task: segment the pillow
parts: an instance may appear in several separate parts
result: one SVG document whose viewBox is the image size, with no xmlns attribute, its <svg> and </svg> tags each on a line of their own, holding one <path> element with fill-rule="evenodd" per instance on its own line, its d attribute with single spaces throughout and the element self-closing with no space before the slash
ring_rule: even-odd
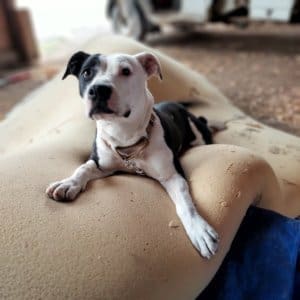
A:
<svg viewBox="0 0 300 300">
<path fill-rule="evenodd" d="M 300 157 L 299 138 L 265 126 L 242 113 L 201 75 L 190 70 L 162 54 L 141 44 L 122 37 L 108 37 L 95 39 L 83 47 L 84 51 L 107 53 L 118 52 L 135 53 L 146 50 L 154 51 L 161 60 L 164 77 L 163 83 L 151 79 L 149 86 L 157 101 L 167 100 L 197 100 L 192 111 L 211 119 L 227 122 L 228 130 L 216 135 L 216 142 L 233 145 L 216 145 L 194 148 L 183 156 L 182 163 L 188 178 L 194 200 L 202 214 L 217 230 L 222 238 L 218 255 L 208 261 L 200 257 L 189 241 L 176 215 L 174 206 L 158 183 L 148 178 L 129 175 L 118 175 L 91 182 L 84 193 L 73 203 L 58 203 L 46 198 L 45 190 L 49 183 L 70 175 L 74 169 L 88 158 L 95 132 L 95 124 L 85 118 L 77 89 L 77 81 L 73 79 L 62 82 L 58 76 L 32 94 L 0 124 L 0 207 L 1 213 L 0 234 L 0 294 L 1 298 L 22 299 L 26 298 L 61 299 L 115 299 L 194 299 L 208 283 L 216 272 L 229 248 L 240 223 L 249 205 L 256 195 L 253 186 L 270 181 L 272 195 L 260 206 L 278 211 L 288 216 L 296 216 L 300 213 L 299 190 Z M 247 150 L 234 145 L 247 147 L 265 158 L 272 166 L 281 184 L 283 199 L 275 196 L 280 194 L 273 171 L 265 162 Z M 233 161 L 235 167 L 227 171 Z"/>
</svg>

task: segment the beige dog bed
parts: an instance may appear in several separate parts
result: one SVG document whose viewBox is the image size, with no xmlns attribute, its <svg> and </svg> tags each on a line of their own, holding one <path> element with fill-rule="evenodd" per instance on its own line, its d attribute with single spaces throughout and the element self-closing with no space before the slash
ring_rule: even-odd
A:
<svg viewBox="0 0 300 300">
<path fill-rule="evenodd" d="M 194 113 L 214 120 L 225 121 L 229 129 L 216 135 L 216 142 L 246 147 L 254 152 L 234 146 L 216 145 L 195 148 L 184 155 L 182 162 L 190 184 L 193 197 L 200 211 L 217 230 L 222 238 L 217 256 L 208 261 L 200 257 L 187 238 L 175 212 L 173 205 L 159 184 L 151 179 L 128 175 L 119 175 L 92 182 L 87 189 L 75 202 L 67 204 L 54 202 L 46 197 L 45 190 L 49 183 L 70 175 L 89 155 L 94 134 L 94 124 L 85 118 L 79 96 L 76 79 L 61 81 L 59 76 L 35 92 L 0 124 L 0 209 L 1 213 L 0 226 L 0 298 L 23 299 L 194 299 L 208 283 L 217 270 L 229 248 L 235 233 L 247 208 L 255 198 L 261 199 L 259 205 L 292 217 L 300 215 L 300 139 L 296 137 L 268 127 L 252 119 L 230 104 L 226 98 L 202 76 L 193 72 L 162 54 L 156 52 L 162 63 L 164 81 L 160 83 L 154 79 L 150 82 L 150 88 L 157 101 L 168 99 L 173 100 L 196 99 L 199 103 L 192 108 Z M 82 48 L 88 52 L 110 53 L 115 52 L 135 53 L 146 50 L 145 46 L 121 37 L 111 37 L 95 40 Z M 256 154 L 265 158 L 273 168 L 274 172 L 265 161 L 260 159 Z"/>
</svg>

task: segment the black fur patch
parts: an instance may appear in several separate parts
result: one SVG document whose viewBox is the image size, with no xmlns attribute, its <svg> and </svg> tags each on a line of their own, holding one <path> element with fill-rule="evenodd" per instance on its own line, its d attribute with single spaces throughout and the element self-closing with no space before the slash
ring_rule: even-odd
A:
<svg viewBox="0 0 300 300">
<path fill-rule="evenodd" d="M 96 55 L 92 55 L 87 58 L 82 65 L 78 76 L 79 84 L 80 95 L 83 97 L 84 92 L 88 84 L 91 82 L 98 71 L 100 67 L 100 54 L 94 54 Z M 88 70 L 94 74 L 89 80 L 86 80 L 83 76 L 84 71 L 85 71 Z"/>
<path fill-rule="evenodd" d="M 65 72 L 62 78 L 63 79 L 64 79 L 69 75 L 73 75 L 77 77 L 79 81 L 79 88 L 80 94 L 83 98 L 83 95 L 87 85 L 91 82 L 98 71 L 100 67 L 100 54 L 97 54 L 91 55 L 81 51 L 79 51 L 72 55 L 72 56 L 69 61 Z M 83 77 L 83 73 L 87 70 L 93 75 L 88 79 Z"/>
<path fill-rule="evenodd" d="M 207 122 L 205 118 L 201 117 L 198 118 L 186 110 L 184 106 L 178 103 L 162 102 L 154 106 L 154 110 L 158 116 L 160 120 L 162 126 L 164 130 L 164 135 L 166 143 L 171 150 L 173 154 L 174 158 L 174 165 L 176 169 L 180 174 L 184 176 L 184 173 L 179 160 L 180 155 L 189 148 L 191 144 L 196 138 L 190 126 L 189 119 L 193 122 L 201 134 L 206 144 L 212 144 L 212 135 L 207 125 Z"/>
<path fill-rule="evenodd" d="M 213 142 L 212 137 L 212 133 L 207 124 L 207 120 L 203 117 L 202 116 L 198 117 L 195 116 L 189 112 L 187 112 L 187 113 L 189 117 L 195 125 L 202 136 L 206 144 L 212 144 Z"/>
<path fill-rule="evenodd" d="M 73 75 L 77 77 L 78 77 L 81 67 L 84 62 L 90 55 L 82 51 L 77 51 L 79 52 L 74 53 L 71 58 L 70 58 L 65 72 L 62 78 L 63 80 L 69 75 Z"/>
</svg>

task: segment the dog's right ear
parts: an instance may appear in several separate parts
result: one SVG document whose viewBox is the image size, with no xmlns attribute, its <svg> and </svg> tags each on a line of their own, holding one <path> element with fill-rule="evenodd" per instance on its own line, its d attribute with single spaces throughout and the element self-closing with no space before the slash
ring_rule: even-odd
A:
<svg viewBox="0 0 300 300">
<path fill-rule="evenodd" d="M 79 51 L 72 55 L 72 56 L 69 61 L 65 72 L 62 78 L 63 80 L 69 75 L 73 75 L 77 77 L 78 78 L 79 73 L 84 62 L 90 55 L 82 51 Z"/>
</svg>

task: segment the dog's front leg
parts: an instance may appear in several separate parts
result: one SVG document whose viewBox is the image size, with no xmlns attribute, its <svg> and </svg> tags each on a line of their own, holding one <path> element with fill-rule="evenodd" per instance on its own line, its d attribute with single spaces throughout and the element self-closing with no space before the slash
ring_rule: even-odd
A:
<svg viewBox="0 0 300 300">
<path fill-rule="evenodd" d="M 97 167 L 96 163 L 92 160 L 88 160 L 88 161 L 76 169 L 73 175 L 60 181 L 55 182 L 49 185 L 46 191 L 47 195 L 51 198 L 57 201 L 67 201 L 74 200 L 79 193 L 85 189 L 88 182 L 94 179 L 101 178 L 109 175 L 112 173 L 102 171 Z"/>
<path fill-rule="evenodd" d="M 160 182 L 166 190 L 174 203 L 176 208 L 176 211 L 184 227 L 186 232 L 194 246 L 200 252 L 203 257 L 209 258 L 216 253 L 218 245 L 218 235 L 214 229 L 200 216 L 196 209 L 194 205 L 190 194 L 188 185 L 186 181 L 182 176 L 175 172 L 169 179 L 165 180 L 160 180 Z"/>
</svg>

